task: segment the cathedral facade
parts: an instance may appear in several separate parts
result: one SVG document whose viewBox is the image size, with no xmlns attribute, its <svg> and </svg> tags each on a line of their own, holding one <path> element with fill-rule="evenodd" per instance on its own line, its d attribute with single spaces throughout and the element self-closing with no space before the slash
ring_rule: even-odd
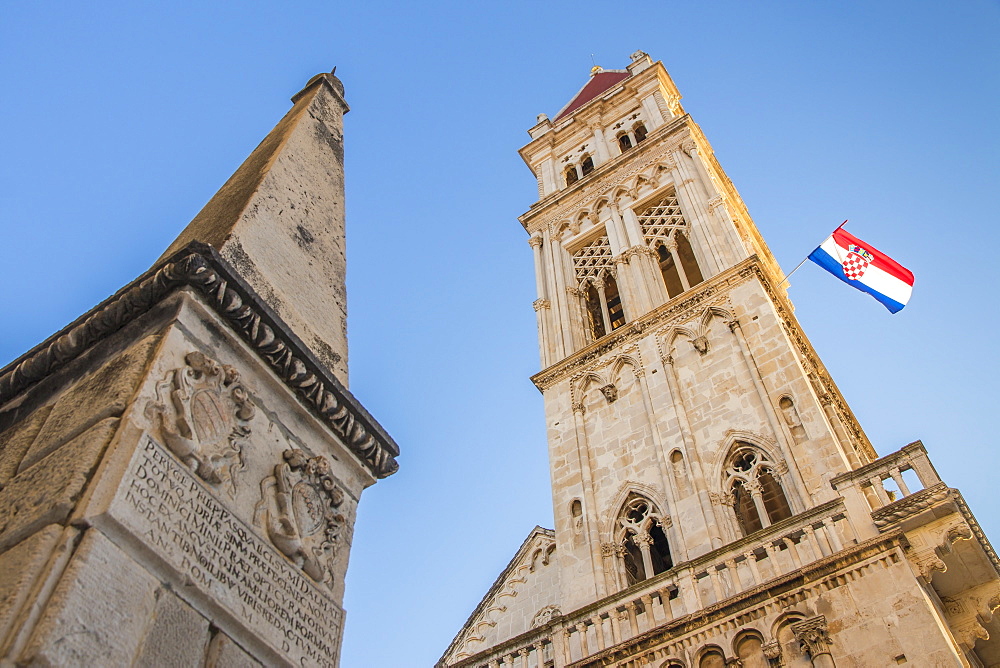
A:
<svg viewBox="0 0 1000 668">
<path fill-rule="evenodd" d="M 681 96 L 662 64 L 637 51 L 625 71 L 595 68 L 584 88 L 552 119 L 540 114 L 521 155 L 537 179 L 539 199 L 521 218 L 534 256 L 537 291 L 536 309 L 542 371 L 531 379 L 544 395 L 555 529 L 535 527 L 450 645 L 438 665 L 465 668 L 597 666 L 692 668 L 791 666 L 996 666 L 1000 658 L 1000 562 L 959 492 L 940 480 L 920 441 L 880 458 L 793 315 L 779 267 L 701 131 L 681 106 Z"/>
</svg>

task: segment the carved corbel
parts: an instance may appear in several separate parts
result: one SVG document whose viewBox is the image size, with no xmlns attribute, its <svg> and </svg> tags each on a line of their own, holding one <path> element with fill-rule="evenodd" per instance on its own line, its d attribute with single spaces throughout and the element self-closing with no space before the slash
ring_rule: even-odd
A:
<svg viewBox="0 0 1000 668">
<path fill-rule="evenodd" d="M 702 356 L 708 353 L 709 348 L 709 344 L 708 339 L 704 336 L 699 336 L 691 340 L 692 344 L 698 353 Z"/>
<path fill-rule="evenodd" d="M 779 642 L 775 639 L 762 643 L 761 648 L 764 657 L 774 666 L 780 665 L 781 653 L 781 647 Z"/>
<path fill-rule="evenodd" d="M 599 388 L 601 392 L 604 396 L 608 403 L 612 403 L 617 400 L 618 396 L 618 391 L 615 385 L 610 383 Z"/>
</svg>

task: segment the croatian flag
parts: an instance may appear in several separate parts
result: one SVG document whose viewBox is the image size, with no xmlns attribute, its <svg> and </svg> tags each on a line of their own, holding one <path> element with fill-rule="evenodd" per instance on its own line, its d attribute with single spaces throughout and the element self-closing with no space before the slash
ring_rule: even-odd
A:
<svg viewBox="0 0 1000 668">
<path fill-rule="evenodd" d="M 911 295 L 914 278 L 912 273 L 891 258 L 847 232 L 840 227 L 807 257 L 844 282 L 872 296 L 894 314 L 905 306 Z"/>
</svg>

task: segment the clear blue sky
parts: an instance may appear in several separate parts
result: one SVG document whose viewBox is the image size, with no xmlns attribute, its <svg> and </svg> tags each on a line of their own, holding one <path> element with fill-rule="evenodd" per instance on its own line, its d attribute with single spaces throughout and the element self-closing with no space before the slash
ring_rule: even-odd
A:
<svg viewBox="0 0 1000 668">
<path fill-rule="evenodd" d="M 287 110 L 289 98 L 314 74 L 337 66 L 353 110 L 346 118 L 349 293 L 352 390 L 402 446 L 401 472 L 364 493 L 347 584 L 344 666 L 431 666 L 534 524 L 552 526 L 541 397 L 527 379 L 537 369 L 530 248 L 516 218 L 536 199 L 535 181 L 516 153 L 539 112 L 555 113 L 587 79 L 592 54 L 604 68 L 623 68 L 636 48 L 663 60 L 783 267 L 791 268 L 846 217 L 852 231 L 910 267 L 918 277 L 913 300 L 898 316 L 809 265 L 794 275 L 791 291 L 798 317 L 881 454 L 921 437 L 946 482 L 961 489 L 989 535 L 1000 541 L 995 491 L 1000 452 L 990 416 L 998 406 L 996 271 L 1000 85 L 1000 6 L 995 2 L 654 2 L 637 5 L 580 2 L 280 3 L 6 3 L 0 23 L 0 81 L 4 158 L 0 166 L 0 364 L 5 364 L 144 271 Z"/>
</svg>

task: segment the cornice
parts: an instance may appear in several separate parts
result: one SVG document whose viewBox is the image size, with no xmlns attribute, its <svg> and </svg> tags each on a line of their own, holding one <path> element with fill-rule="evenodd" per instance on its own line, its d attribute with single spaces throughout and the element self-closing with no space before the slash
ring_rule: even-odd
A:
<svg viewBox="0 0 1000 668">
<path fill-rule="evenodd" d="M 379 479 L 397 471 L 398 446 L 357 400 L 222 257 L 210 246 L 195 241 L 159 264 L 65 328 L 0 370 L 0 406 L 45 378 L 63 368 L 90 348 L 146 313 L 176 290 L 187 287 L 193 289 L 249 346 L 298 398 L 344 442 Z"/>
</svg>

